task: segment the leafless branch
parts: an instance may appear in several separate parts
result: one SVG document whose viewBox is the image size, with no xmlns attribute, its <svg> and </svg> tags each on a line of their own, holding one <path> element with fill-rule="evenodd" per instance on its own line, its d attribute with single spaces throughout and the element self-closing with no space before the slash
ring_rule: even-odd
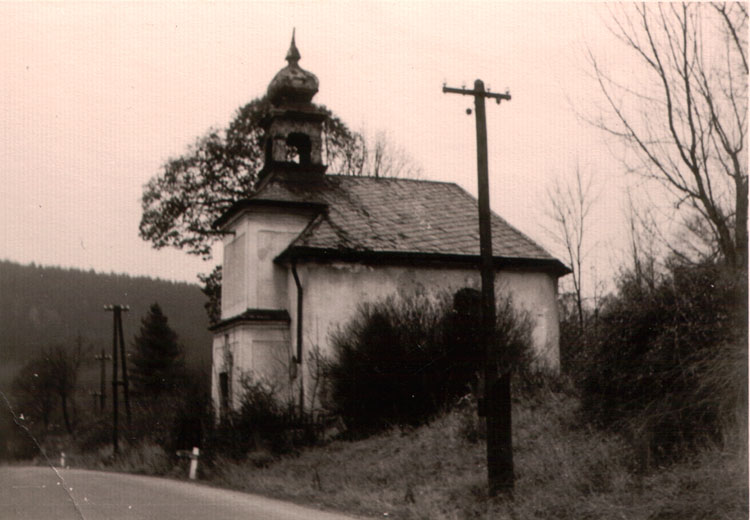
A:
<svg viewBox="0 0 750 520">
<path fill-rule="evenodd" d="M 626 143 L 640 158 L 637 165 L 629 168 L 666 185 L 676 196 L 676 209 L 689 199 L 691 209 L 707 221 L 707 226 L 685 226 L 691 232 L 712 230 L 717 249 L 730 265 L 741 266 L 747 264 L 747 158 L 745 141 L 747 137 L 747 10 L 740 4 L 718 4 L 708 7 L 698 4 L 659 4 L 626 5 L 617 10 L 610 8 L 609 28 L 615 37 L 640 60 L 644 67 L 638 81 L 624 85 L 604 69 L 590 48 L 587 57 L 611 119 L 601 117 L 593 124 Z M 723 41 L 727 56 L 726 60 L 711 59 Z M 660 92 L 657 101 L 650 102 L 654 87 Z M 713 14 L 713 26 L 706 18 Z"/>
</svg>

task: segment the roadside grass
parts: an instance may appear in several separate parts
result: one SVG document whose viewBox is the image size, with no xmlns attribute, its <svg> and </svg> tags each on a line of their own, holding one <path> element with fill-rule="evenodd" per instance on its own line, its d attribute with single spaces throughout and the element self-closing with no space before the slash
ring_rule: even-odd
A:
<svg viewBox="0 0 750 520">
<path fill-rule="evenodd" d="M 656 472 L 644 478 L 642 495 L 645 503 L 657 506 L 652 515 L 647 517 L 651 520 L 748 519 L 748 497 L 747 444 L 734 450 L 723 450 L 717 447 L 705 450 L 693 460 Z"/>
<path fill-rule="evenodd" d="M 152 442 L 144 441 L 135 445 L 124 444 L 120 449 L 117 458 L 113 457 L 113 451 L 111 445 L 100 448 L 92 452 L 85 452 L 73 451 L 69 456 L 70 465 L 106 471 L 115 471 L 156 476 L 179 476 L 183 473 L 174 462 L 174 458 L 169 456 L 158 444 Z"/>
<path fill-rule="evenodd" d="M 465 401 L 425 426 L 392 430 L 358 441 L 336 440 L 278 458 L 264 451 L 251 453 L 241 462 L 215 459 L 212 465 L 200 465 L 199 475 L 203 483 L 275 497 L 313 506 L 381 518 L 418 519 L 573 519 L 680 520 L 748 518 L 748 466 L 747 436 L 740 432 L 720 445 L 709 447 L 685 462 L 639 474 L 637 455 L 623 438 L 588 426 L 580 419 L 578 399 L 568 391 L 546 388 L 535 395 L 516 398 L 513 411 L 514 458 L 516 481 L 513 497 L 487 497 L 485 448 L 481 421 L 476 417 L 475 403 Z M 45 450 L 56 465 L 60 451 L 65 451 L 69 466 L 186 479 L 187 461 L 177 460 L 154 442 L 122 443 L 120 454 L 113 459 L 111 445 L 82 451 L 71 438 L 63 437 L 46 441 Z"/>
<path fill-rule="evenodd" d="M 171 456 L 160 446 L 151 440 L 145 440 L 132 444 L 123 439 L 121 440 L 117 457 L 113 457 L 113 448 L 111 444 L 107 444 L 94 447 L 82 447 L 80 439 L 75 439 L 68 435 L 57 435 L 46 438 L 41 444 L 45 454 L 38 453 L 33 461 L 35 465 L 49 465 L 60 466 L 62 462 L 60 454 L 65 453 L 65 465 L 70 467 L 158 476 L 180 477 L 187 474 L 186 464 L 176 463 L 176 458 Z"/>
<path fill-rule="evenodd" d="M 747 518 L 747 447 L 732 450 L 716 447 L 706 450 L 693 460 L 641 475 L 635 473 L 635 455 L 622 438 L 580 425 L 577 399 L 566 393 L 546 390 L 543 395 L 514 402 L 514 448 L 516 483 L 513 498 L 488 498 L 486 491 L 486 461 L 481 429 L 472 404 L 465 404 L 420 428 L 396 429 L 359 441 L 336 441 L 272 461 L 271 457 L 254 455 L 241 463 L 218 461 L 203 477 L 216 485 L 369 516 L 411 519 L 506 518 L 518 519 L 556 518 L 561 519 L 650 519 Z"/>
</svg>

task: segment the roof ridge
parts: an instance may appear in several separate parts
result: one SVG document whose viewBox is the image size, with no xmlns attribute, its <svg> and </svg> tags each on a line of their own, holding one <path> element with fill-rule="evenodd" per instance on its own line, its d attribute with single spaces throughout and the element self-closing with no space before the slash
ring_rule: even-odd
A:
<svg viewBox="0 0 750 520">
<path fill-rule="evenodd" d="M 361 248 L 361 244 L 357 241 L 351 238 L 350 234 L 344 229 L 331 220 L 326 213 L 324 220 L 328 223 L 328 225 L 331 227 L 341 240 L 343 240 L 350 244 L 351 244 L 352 248 L 356 247 Z"/>
<path fill-rule="evenodd" d="M 357 244 L 357 241 L 352 238 L 342 227 L 337 225 L 328 217 L 328 213 L 326 212 L 318 215 L 309 222 L 305 227 L 289 244 L 285 250 L 300 246 L 308 237 L 325 222 L 326 222 L 341 240 L 353 245 Z M 284 252 L 283 252 L 278 256 L 282 256 Z"/>
<path fill-rule="evenodd" d="M 294 246 L 296 242 L 302 240 L 305 236 L 310 234 L 314 228 L 318 227 L 324 218 L 324 214 L 319 214 L 312 219 L 305 227 L 290 243 L 288 247 Z"/>
<path fill-rule="evenodd" d="M 327 173 L 326 172 L 325 177 L 333 177 L 345 179 L 351 178 L 352 179 L 365 179 L 392 182 L 392 181 L 399 182 L 412 182 L 428 184 L 433 184 L 452 185 L 459 186 L 455 182 L 449 181 L 442 181 L 426 179 L 403 178 L 397 177 L 379 177 L 368 175 L 354 175 Z"/>
</svg>

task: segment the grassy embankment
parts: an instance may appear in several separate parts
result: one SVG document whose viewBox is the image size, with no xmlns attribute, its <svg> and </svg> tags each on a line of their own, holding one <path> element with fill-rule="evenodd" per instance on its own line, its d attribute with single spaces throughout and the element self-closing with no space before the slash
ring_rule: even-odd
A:
<svg viewBox="0 0 750 520">
<path fill-rule="evenodd" d="M 747 445 L 743 435 L 727 441 L 725 447 L 709 447 L 689 461 L 638 475 L 636 455 L 624 440 L 582 425 L 577 412 L 578 400 L 564 393 L 548 391 L 539 397 L 514 403 L 514 439 L 516 486 L 513 499 L 487 498 L 484 442 L 478 438 L 478 422 L 470 405 L 445 414 L 428 425 L 410 430 L 393 430 L 359 441 L 336 441 L 276 460 L 256 453 L 241 463 L 222 462 L 203 472 L 203 480 L 216 485 L 374 517 L 424 519 L 505 518 L 522 519 L 545 518 L 568 519 L 747 519 Z M 78 460 L 89 467 L 183 476 L 185 470 L 175 470 L 157 446 L 126 452 L 115 466 L 102 467 L 92 455 Z"/>
</svg>

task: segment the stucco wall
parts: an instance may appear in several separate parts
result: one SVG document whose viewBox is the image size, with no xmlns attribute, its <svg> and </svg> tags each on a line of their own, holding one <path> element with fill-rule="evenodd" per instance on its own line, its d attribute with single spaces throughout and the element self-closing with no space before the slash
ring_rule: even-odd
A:
<svg viewBox="0 0 750 520">
<path fill-rule="evenodd" d="M 283 213 L 263 208 L 252 208 L 238 217 L 226 229 L 232 233 L 224 237 L 224 282 L 222 286 L 222 299 L 221 318 L 226 319 L 236 316 L 248 309 L 286 309 L 288 304 L 287 287 L 287 269 L 276 265 L 273 261 L 308 224 L 312 216 L 311 212 L 302 210 L 295 212 L 286 209 Z"/>
<path fill-rule="evenodd" d="M 393 266 L 368 266 L 360 264 L 336 263 L 307 263 L 297 266 L 304 292 L 303 329 L 303 344 L 306 351 L 316 344 L 326 353 L 331 354 L 330 336 L 332 332 L 352 318 L 360 302 L 373 302 L 394 294 L 408 294 L 418 290 L 425 290 L 429 293 L 446 290 L 453 292 L 465 287 L 480 289 L 481 284 L 478 272 L 474 270 L 441 268 L 416 268 Z M 526 310 L 534 321 L 533 346 L 541 364 L 553 368 L 559 367 L 558 337 L 559 331 L 556 299 L 557 279 L 548 273 L 517 270 L 503 270 L 496 274 L 496 290 L 501 294 L 509 294 L 517 307 Z M 296 331 L 296 295 L 291 284 L 289 289 L 290 303 L 288 309 L 292 317 L 292 330 Z M 296 332 L 292 337 L 292 343 L 296 346 Z"/>
<path fill-rule="evenodd" d="M 226 371 L 229 375 L 230 387 L 230 407 L 235 408 L 240 405 L 239 399 L 242 390 L 241 379 L 243 374 L 259 376 L 279 385 L 278 391 L 281 396 L 291 389 L 287 386 L 290 362 L 292 354 L 289 327 L 284 321 L 255 324 L 238 324 L 214 335 L 213 344 L 212 383 L 212 397 L 218 412 L 219 394 L 219 374 Z"/>
</svg>

